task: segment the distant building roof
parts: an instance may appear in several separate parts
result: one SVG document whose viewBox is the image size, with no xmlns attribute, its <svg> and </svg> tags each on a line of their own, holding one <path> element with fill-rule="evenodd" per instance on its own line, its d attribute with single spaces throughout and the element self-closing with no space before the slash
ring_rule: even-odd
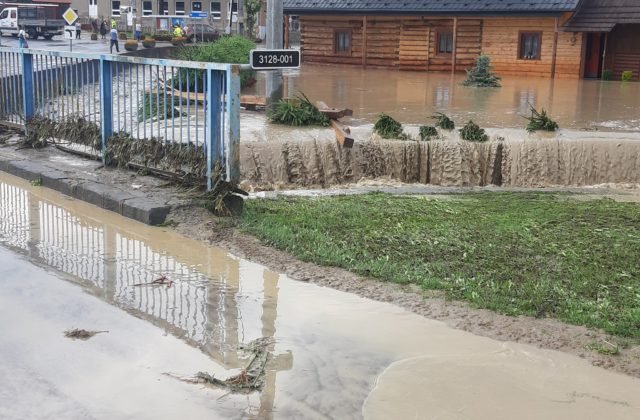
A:
<svg viewBox="0 0 640 420">
<path fill-rule="evenodd" d="M 478 15 L 497 14 L 539 14 L 558 13 L 575 10 L 580 0 L 401 0 L 397 1 L 387 0 L 284 0 L 284 11 L 288 14 L 389 14 L 414 14 L 418 13 L 441 14 L 474 14 Z M 639 0 L 627 0 L 631 2 Z"/>
<path fill-rule="evenodd" d="M 579 9 L 569 22 L 565 25 L 564 30 L 572 32 L 610 32 L 616 24 L 636 24 L 640 23 L 640 0 L 582 0 Z"/>
</svg>

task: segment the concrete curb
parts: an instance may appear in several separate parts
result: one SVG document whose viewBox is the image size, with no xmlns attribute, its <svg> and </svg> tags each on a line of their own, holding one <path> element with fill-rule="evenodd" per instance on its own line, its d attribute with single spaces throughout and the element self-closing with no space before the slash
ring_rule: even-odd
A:
<svg viewBox="0 0 640 420">
<path fill-rule="evenodd" d="M 81 181 L 69 178 L 64 172 L 46 166 L 39 162 L 24 160 L 11 160 L 0 156 L 0 170 L 30 181 L 38 179 L 42 181 L 41 185 L 64 194 L 149 225 L 157 225 L 163 223 L 170 210 L 170 206 L 157 200 L 138 194 L 134 191 L 128 192 L 115 187 L 91 181 Z"/>
</svg>

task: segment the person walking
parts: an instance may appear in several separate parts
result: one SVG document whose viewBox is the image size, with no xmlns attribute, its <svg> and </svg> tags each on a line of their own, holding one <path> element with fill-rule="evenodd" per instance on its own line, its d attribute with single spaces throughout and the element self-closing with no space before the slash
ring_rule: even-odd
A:
<svg viewBox="0 0 640 420">
<path fill-rule="evenodd" d="M 117 28 L 117 23 L 116 19 L 112 17 L 111 20 L 111 27 L 112 29 Z"/>
<path fill-rule="evenodd" d="M 24 26 L 21 26 L 19 32 L 18 31 L 19 48 L 29 48 L 26 39 L 26 33 L 24 29 Z"/>
<path fill-rule="evenodd" d="M 141 25 L 140 23 L 136 23 L 135 28 L 135 39 L 138 41 L 142 40 L 141 39 L 142 32 L 141 31 Z"/>
<path fill-rule="evenodd" d="M 81 39 L 81 25 L 77 20 L 75 24 L 76 35 L 76 39 Z"/>
<path fill-rule="evenodd" d="M 103 19 L 100 25 L 100 33 L 103 40 L 106 39 L 107 29 L 107 24 L 105 20 Z"/>
<path fill-rule="evenodd" d="M 115 45 L 117 53 L 119 53 L 118 32 L 116 28 L 112 28 L 110 32 L 110 53 L 113 54 L 113 48 Z"/>
</svg>

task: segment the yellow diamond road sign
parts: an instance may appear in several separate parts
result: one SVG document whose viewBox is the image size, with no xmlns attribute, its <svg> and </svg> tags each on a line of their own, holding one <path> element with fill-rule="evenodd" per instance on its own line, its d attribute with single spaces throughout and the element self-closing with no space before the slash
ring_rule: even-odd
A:
<svg viewBox="0 0 640 420">
<path fill-rule="evenodd" d="M 62 18 L 66 21 L 68 25 L 72 25 L 78 18 L 77 14 L 73 9 L 69 8 L 63 13 Z"/>
</svg>

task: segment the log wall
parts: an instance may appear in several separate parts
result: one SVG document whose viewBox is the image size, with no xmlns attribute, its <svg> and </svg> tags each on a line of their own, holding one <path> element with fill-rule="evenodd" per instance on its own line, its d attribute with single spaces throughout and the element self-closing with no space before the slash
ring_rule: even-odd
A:
<svg viewBox="0 0 640 420">
<path fill-rule="evenodd" d="M 614 76 L 614 80 L 620 80 L 624 71 L 633 71 L 633 80 L 640 80 L 640 44 L 638 41 L 640 38 L 640 25 L 618 25 L 608 34 L 607 43 L 607 48 L 605 58 L 605 68 L 613 70 Z"/>
<path fill-rule="evenodd" d="M 452 54 L 437 54 L 438 33 L 453 31 L 453 18 L 407 17 L 387 17 L 373 16 L 367 18 L 367 39 L 365 56 L 363 61 L 363 24 L 361 16 L 348 17 L 326 16 L 302 16 L 300 20 L 302 37 L 301 46 L 304 61 L 312 63 L 346 64 L 391 67 L 407 70 L 428 71 L 452 71 Z M 579 78 L 582 50 L 582 34 L 558 32 L 556 45 L 555 18 L 512 18 L 486 18 L 480 19 L 458 18 L 456 40 L 456 71 L 461 72 L 471 67 L 479 53 L 490 55 L 495 71 L 499 74 L 550 77 L 552 73 L 554 43 L 556 46 L 555 77 Z M 517 57 L 520 31 L 542 31 L 541 60 L 522 60 Z M 334 31 L 348 27 L 352 32 L 352 54 L 336 54 L 334 50 Z"/>
</svg>

